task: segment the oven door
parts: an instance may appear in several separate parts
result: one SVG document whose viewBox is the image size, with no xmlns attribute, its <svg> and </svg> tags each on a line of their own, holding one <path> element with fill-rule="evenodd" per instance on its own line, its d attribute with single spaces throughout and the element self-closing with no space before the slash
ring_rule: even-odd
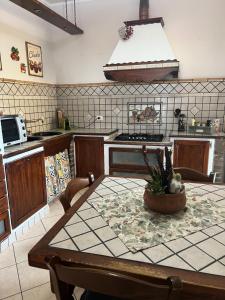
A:
<svg viewBox="0 0 225 300">
<path fill-rule="evenodd" d="M 109 175 L 122 176 L 138 176 L 148 174 L 148 170 L 144 161 L 142 150 L 141 148 L 136 148 L 110 147 L 109 150 Z M 158 166 L 158 161 L 157 156 L 159 155 L 163 163 L 164 149 L 147 149 L 147 154 L 149 161 L 150 166 Z"/>
</svg>

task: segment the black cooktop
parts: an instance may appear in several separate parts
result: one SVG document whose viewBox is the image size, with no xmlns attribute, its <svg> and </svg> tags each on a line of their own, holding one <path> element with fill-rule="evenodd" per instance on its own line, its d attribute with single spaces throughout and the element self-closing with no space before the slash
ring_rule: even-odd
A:
<svg viewBox="0 0 225 300">
<path fill-rule="evenodd" d="M 115 138 L 115 140 L 124 141 L 136 141 L 157 142 L 162 142 L 163 138 L 163 134 L 143 134 L 135 133 L 131 134 L 123 133 L 119 135 Z"/>
</svg>

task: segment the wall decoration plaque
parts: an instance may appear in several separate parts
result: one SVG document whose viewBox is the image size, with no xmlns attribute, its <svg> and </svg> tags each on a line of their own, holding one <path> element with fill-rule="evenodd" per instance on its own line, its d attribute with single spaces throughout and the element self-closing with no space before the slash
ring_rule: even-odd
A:
<svg viewBox="0 0 225 300">
<path fill-rule="evenodd" d="M 43 69 L 42 54 L 41 47 L 37 45 L 27 42 L 26 42 L 27 60 L 28 67 L 28 71 L 29 75 L 34 76 L 43 77 Z"/>
<path fill-rule="evenodd" d="M 15 61 L 19 61 L 20 59 L 19 52 L 18 48 L 17 48 L 13 46 L 11 49 L 11 54 L 10 55 L 11 59 Z"/>
<path fill-rule="evenodd" d="M 161 104 L 160 102 L 148 103 L 141 103 L 135 102 L 137 103 L 128 103 L 128 124 L 138 124 L 136 123 L 145 124 L 160 124 L 161 122 Z"/>
</svg>

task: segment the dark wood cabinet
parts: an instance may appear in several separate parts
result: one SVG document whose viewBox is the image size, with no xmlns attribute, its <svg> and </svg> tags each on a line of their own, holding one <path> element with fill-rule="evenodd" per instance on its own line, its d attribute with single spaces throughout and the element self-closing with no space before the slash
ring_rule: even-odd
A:
<svg viewBox="0 0 225 300">
<path fill-rule="evenodd" d="M 142 149 L 138 148 L 127 148 L 113 147 L 109 149 L 109 175 L 128 176 L 136 176 L 142 174 L 147 174 L 148 172 L 143 156 Z M 163 162 L 164 151 L 161 149 L 147 149 L 147 155 L 149 160 L 149 164 L 152 166 L 158 165 L 158 154 Z"/>
<path fill-rule="evenodd" d="M 37 211 L 47 203 L 44 162 L 44 156 L 43 152 L 42 152 L 8 163 L 6 166 L 6 173 L 8 189 L 8 194 L 10 206 L 12 228 L 14 228 L 20 224 Z"/>
<path fill-rule="evenodd" d="M 92 172 L 94 174 L 95 178 L 96 179 L 102 175 L 104 174 L 104 139 L 101 137 L 92 137 L 78 136 L 80 137 L 75 137 L 75 142 L 76 164 L 76 176 L 79 177 L 86 177 L 88 173 L 88 172 Z"/>
<path fill-rule="evenodd" d="M 0 156 L 0 241 L 1 241 L 7 237 L 10 233 L 11 232 L 10 227 L 9 215 L 8 210 L 8 201 L 6 193 L 5 179 L 4 168 L 2 158 L 2 156 Z"/>
<path fill-rule="evenodd" d="M 190 140 L 177 140 L 175 141 L 174 142 L 174 159 L 173 163 L 174 167 L 186 167 L 191 168 L 204 174 L 207 174 L 208 170 L 209 150 L 210 146 L 210 142 L 206 141 Z"/>
<path fill-rule="evenodd" d="M 49 140 L 44 140 L 43 142 L 45 157 L 49 156 L 53 156 L 58 153 L 63 151 L 66 149 L 67 149 L 69 154 L 70 146 L 72 138 L 71 134 L 67 134 L 67 135 L 58 136 Z"/>
</svg>

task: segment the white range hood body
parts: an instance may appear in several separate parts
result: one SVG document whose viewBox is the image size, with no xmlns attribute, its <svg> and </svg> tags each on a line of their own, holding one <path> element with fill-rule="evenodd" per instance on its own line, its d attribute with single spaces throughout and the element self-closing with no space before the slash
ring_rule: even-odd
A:
<svg viewBox="0 0 225 300">
<path fill-rule="evenodd" d="M 170 60 L 171 61 L 176 60 L 175 56 L 171 47 L 169 43 L 166 35 L 161 24 L 162 23 L 155 23 L 151 24 L 145 24 L 137 25 L 133 26 L 133 34 L 128 40 L 124 40 L 120 39 L 107 65 L 117 64 L 134 63 L 151 62 L 166 61 Z"/>
</svg>

